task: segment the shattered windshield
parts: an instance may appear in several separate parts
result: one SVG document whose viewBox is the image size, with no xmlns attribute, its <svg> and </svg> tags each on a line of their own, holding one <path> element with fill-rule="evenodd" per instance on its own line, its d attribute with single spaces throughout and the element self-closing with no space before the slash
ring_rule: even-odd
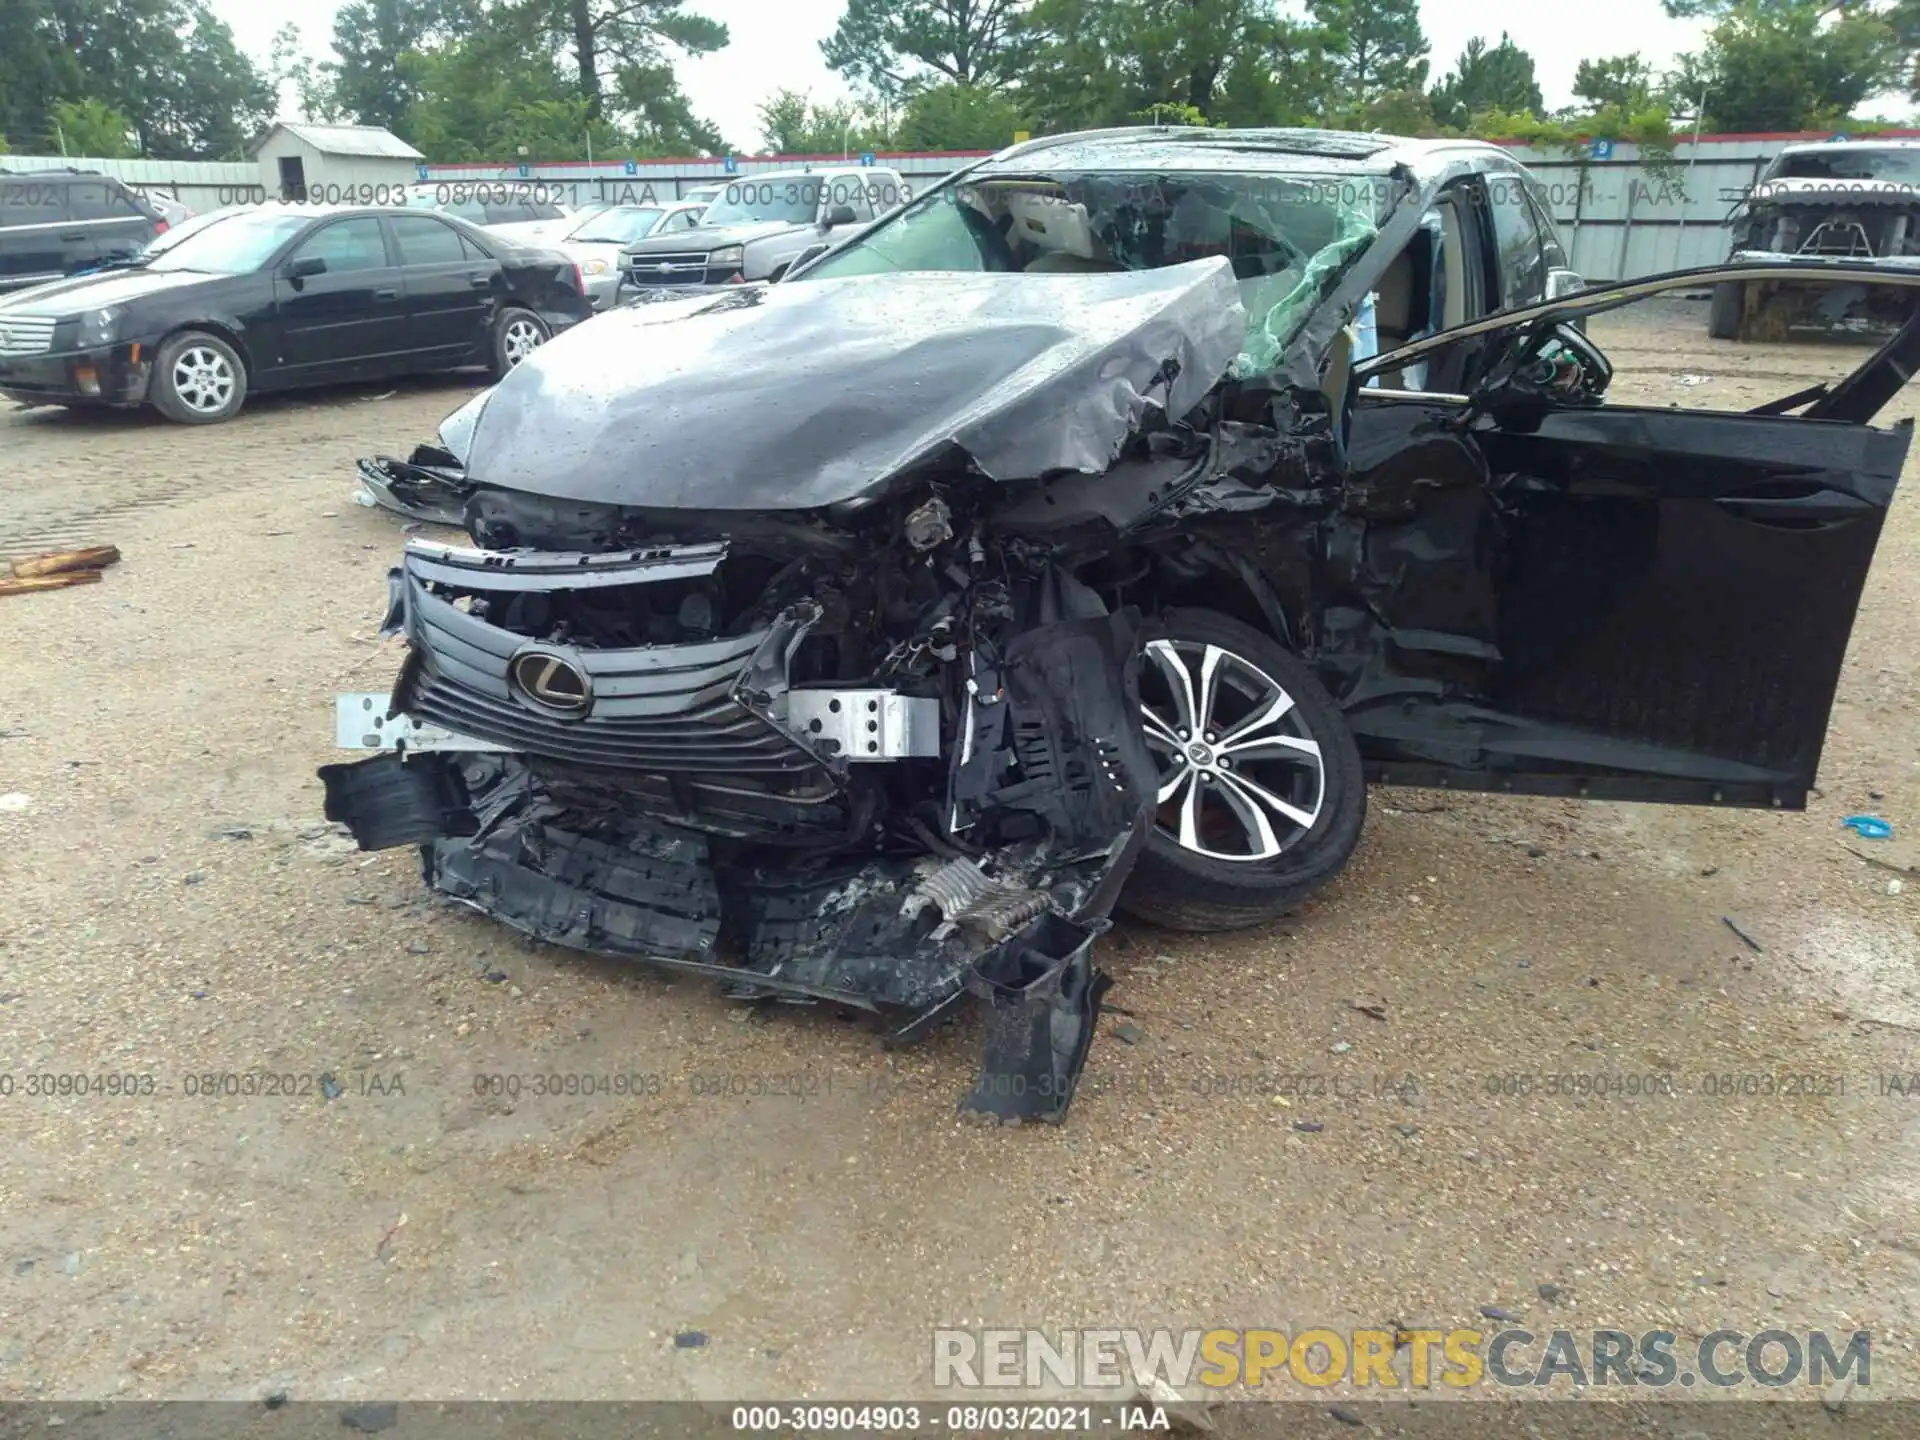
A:
<svg viewBox="0 0 1920 1440">
<path fill-rule="evenodd" d="M 1384 178 L 1357 174 L 1206 174 L 1096 173 L 986 176 L 939 189 L 905 208 L 896 218 L 816 264 L 795 280 L 907 271 L 990 271 L 1068 274 L 1154 269 L 1217 256 L 1229 260 L 1249 317 L 1246 345 L 1234 369 L 1241 375 L 1271 372 L 1308 315 L 1345 267 L 1369 245 L 1391 200 Z"/>
<path fill-rule="evenodd" d="M 1863 149 L 1858 150 L 1810 152 L 1784 155 L 1773 179 L 1802 178 L 1848 180 L 1876 180 L 1907 184 L 1920 184 L 1920 151 L 1901 149 Z"/>
</svg>

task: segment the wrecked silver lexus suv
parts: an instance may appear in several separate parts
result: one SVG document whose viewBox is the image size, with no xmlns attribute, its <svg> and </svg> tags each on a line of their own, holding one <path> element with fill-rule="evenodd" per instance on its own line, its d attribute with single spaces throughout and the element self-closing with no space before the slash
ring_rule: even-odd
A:
<svg viewBox="0 0 1920 1440">
<path fill-rule="evenodd" d="M 998 1116 L 1058 1119 L 1071 1099 L 1107 983 L 1090 954 L 1114 907 L 1170 928 L 1223 929 L 1275 917 L 1341 870 L 1358 840 L 1369 780 L 1541 794 L 1799 808 L 1814 777 L 1843 650 L 1909 434 L 1868 424 L 1914 363 L 1911 326 L 1844 384 L 1741 415 L 1607 404 L 1610 366 L 1578 319 L 1655 290 L 1711 283 L 1715 270 L 1548 298 L 1560 250 L 1513 163 L 1492 147 L 1307 132 L 1132 131 L 1033 142 L 967 170 L 783 282 L 611 312 L 550 344 L 446 421 L 436 444 L 360 466 L 367 499 L 465 528 L 472 545 L 413 539 L 392 578 L 388 626 L 410 642 L 393 694 L 339 697 L 340 744 L 385 754 L 323 769 L 328 811 L 367 847 L 420 846 L 431 886 L 545 941 L 714 975 L 735 994 L 870 1011 L 894 1044 L 917 1038 L 970 994 L 986 1004 L 986 1057 L 966 1105 Z M 1368 358 L 1362 312 L 1387 351 Z"/>
</svg>

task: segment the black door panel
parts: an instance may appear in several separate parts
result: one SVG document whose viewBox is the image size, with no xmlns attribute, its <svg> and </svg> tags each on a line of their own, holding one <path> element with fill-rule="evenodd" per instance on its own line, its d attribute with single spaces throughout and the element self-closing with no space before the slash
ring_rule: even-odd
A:
<svg viewBox="0 0 1920 1440">
<path fill-rule="evenodd" d="M 497 292 L 505 288 L 499 261 L 478 254 L 453 227 L 433 215 L 393 216 L 389 221 L 405 276 L 409 344 L 414 352 L 410 362 L 422 368 L 453 366 L 485 359 Z"/>
<path fill-rule="evenodd" d="M 1909 439 L 1907 433 L 1789 418 L 1608 407 L 1549 415 L 1531 436 L 1489 430 L 1478 437 L 1492 465 L 1506 560 L 1500 582 L 1502 664 L 1489 698 L 1508 715 L 1755 766 L 1799 790 L 1812 785 L 1856 608 Z"/>
<path fill-rule="evenodd" d="M 1614 406 L 1547 412 L 1509 430 L 1484 415 L 1463 428 L 1464 406 L 1443 396 L 1388 398 L 1361 390 L 1353 408 L 1346 513 L 1361 525 L 1348 567 L 1330 564 L 1329 604 L 1351 594 L 1356 608 L 1326 616 L 1330 638 L 1340 618 L 1364 632 L 1366 662 L 1333 663 L 1354 728 L 1377 777 L 1417 783 L 1648 799 L 1799 806 L 1813 781 L 1856 608 L 1911 432 L 1800 418 Z"/>
<path fill-rule="evenodd" d="M 405 368 L 408 345 L 403 270 L 390 263 L 380 219 L 364 216 L 340 220 L 318 229 L 287 256 L 274 283 L 281 337 L 277 383 L 298 384 L 383 375 Z M 309 256 L 327 260 L 327 271 L 294 279 L 284 269 Z"/>
</svg>

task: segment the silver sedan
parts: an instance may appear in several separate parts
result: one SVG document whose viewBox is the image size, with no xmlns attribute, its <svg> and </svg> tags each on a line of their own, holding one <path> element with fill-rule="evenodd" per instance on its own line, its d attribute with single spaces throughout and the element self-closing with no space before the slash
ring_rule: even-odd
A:
<svg viewBox="0 0 1920 1440">
<path fill-rule="evenodd" d="M 707 206 L 704 202 L 677 202 L 658 205 L 620 205 L 598 211 L 560 242 L 560 249 L 579 265 L 588 295 L 596 312 L 613 305 L 621 280 L 620 256 L 622 249 L 646 237 L 694 228 Z"/>
</svg>

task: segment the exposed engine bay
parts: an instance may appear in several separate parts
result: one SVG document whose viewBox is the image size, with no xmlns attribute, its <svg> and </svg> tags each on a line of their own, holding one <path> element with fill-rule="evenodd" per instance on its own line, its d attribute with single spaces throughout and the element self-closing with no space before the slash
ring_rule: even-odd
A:
<svg viewBox="0 0 1920 1440">
<path fill-rule="evenodd" d="M 1042 486 L 1006 486 L 979 473 L 990 444 L 939 448 L 868 500 L 770 513 L 639 507 L 469 484 L 449 448 L 362 465 L 414 505 L 457 512 L 476 549 L 413 540 L 392 578 L 387 629 L 410 643 L 391 703 L 342 716 L 343 731 L 400 717 L 481 747 L 408 744 L 369 762 L 324 768 L 328 817 L 348 823 L 365 848 L 419 844 L 430 886 L 546 941 L 716 975 L 737 997 L 834 1003 L 875 1015 L 892 1044 L 917 1038 L 968 993 L 988 1004 L 988 1047 L 969 1107 L 998 1117 L 1058 1119 L 1068 1105 L 1106 986 L 1091 951 L 1149 831 L 1159 782 L 1141 723 L 1139 614 L 1128 597 L 1163 562 L 1114 542 L 1121 533 L 1230 493 L 1249 451 L 1308 489 L 1307 452 L 1328 445 L 1326 416 L 1297 417 L 1302 439 L 1223 419 L 1224 392 L 1204 389 L 1176 422 L 1157 404 L 1106 409 L 1110 432 L 1122 455 L 1093 488 L 1071 473 Z M 1215 375 L 1227 365 L 1244 323 L 1229 309 L 1203 362 Z M 1220 265 L 1213 300 L 1232 298 Z"/>
</svg>

